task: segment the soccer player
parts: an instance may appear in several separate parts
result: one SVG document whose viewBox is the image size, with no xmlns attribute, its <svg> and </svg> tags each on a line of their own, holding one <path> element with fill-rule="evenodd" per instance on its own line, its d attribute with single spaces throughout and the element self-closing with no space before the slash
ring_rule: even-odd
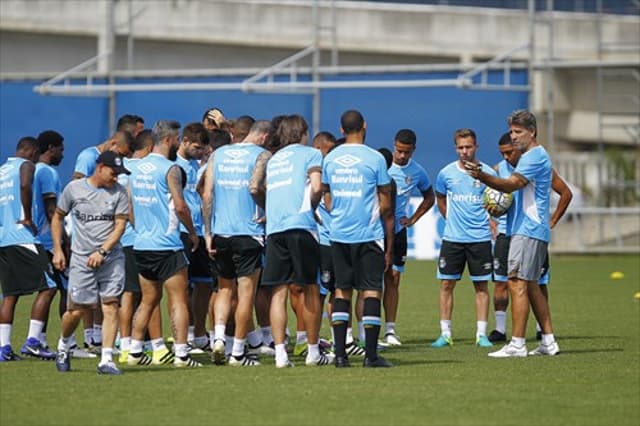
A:
<svg viewBox="0 0 640 426">
<path fill-rule="evenodd" d="M 232 295 L 236 287 L 238 299 L 235 315 L 235 332 L 229 364 L 235 366 L 253 366 L 260 365 L 258 360 L 245 354 L 246 335 L 250 328 L 258 279 L 260 275 L 264 240 L 264 223 L 258 220 L 261 216 L 259 207 L 264 205 L 266 164 L 271 154 L 255 142 L 264 140 L 272 127 L 268 121 L 258 120 L 253 126 L 245 141 L 221 147 L 211 154 L 205 175 L 205 184 L 203 192 L 203 212 L 205 228 L 205 241 L 210 255 L 214 256 L 218 279 L 218 290 L 214 309 L 215 317 L 213 351 L 214 362 L 222 365 L 225 361 L 225 328 L 230 315 Z"/>
<path fill-rule="evenodd" d="M 124 290 L 120 300 L 119 318 L 120 344 L 119 362 L 122 364 L 127 363 L 131 342 L 131 336 L 133 315 L 140 301 L 141 293 L 138 270 L 133 247 L 135 240 L 136 232 L 132 225 L 128 222 L 121 241 L 125 258 L 125 272 L 126 276 Z M 166 348 L 162 334 L 160 307 L 158 305 L 152 313 L 148 328 L 148 333 L 153 355 L 152 364 L 163 364 L 173 361 L 173 354 Z M 133 152 L 132 157 L 123 159 L 124 167 L 130 170 L 135 164 L 150 153 L 153 148 L 152 130 L 143 130 L 137 136 L 133 145 Z M 130 191 L 129 182 L 129 175 L 121 173 L 118 177 L 118 182 Z"/>
<path fill-rule="evenodd" d="M 440 322 L 441 334 L 431 345 L 434 349 L 453 345 L 451 326 L 453 306 L 453 294 L 457 281 L 461 279 L 466 264 L 469 270 L 469 274 L 474 286 L 477 324 L 476 337 L 476 345 L 482 347 L 492 347 L 486 335 L 489 304 L 488 281 L 491 277 L 492 267 L 491 237 L 488 214 L 484 209 L 482 200 L 485 185 L 469 175 L 464 166 L 465 162 L 473 163 L 489 174 L 496 174 L 491 167 L 478 161 L 476 157 L 478 146 L 475 132 L 470 129 L 459 129 L 454 132 L 454 142 L 458 159 L 443 168 L 438 174 L 435 188 L 438 208 L 445 221 L 445 225 L 439 257 L 437 278 L 441 280 L 440 291 Z"/>
<path fill-rule="evenodd" d="M 383 302 L 385 314 L 385 326 L 384 343 L 393 346 L 400 346 L 401 342 L 395 330 L 399 298 L 399 287 L 401 274 L 404 270 L 407 252 L 407 228 L 413 226 L 433 205 L 435 201 L 435 196 L 429 179 L 423 167 L 411 158 L 416 147 L 416 135 L 411 129 L 400 129 L 394 139 L 393 162 L 388 172 L 391 178 L 395 181 L 396 187 L 395 212 L 395 231 L 393 257 L 393 267 L 385 272 L 385 281 Z M 416 189 L 424 197 L 414 213 L 408 218 L 408 211 L 410 196 Z"/>
<path fill-rule="evenodd" d="M 131 166 L 130 189 L 133 211 L 132 219 L 136 233 L 134 244 L 134 252 L 138 268 L 142 298 L 134 318 L 131 344 L 127 364 L 132 365 L 147 365 L 153 361 L 142 352 L 142 341 L 153 311 L 159 304 L 162 296 L 163 286 L 167 290 L 169 310 L 172 323 L 175 357 L 173 361 L 175 367 L 199 367 L 203 365 L 189 357 L 187 342 L 188 323 L 187 272 L 188 261 L 184 251 L 184 246 L 180 238 L 179 223 L 183 223 L 189 233 L 191 251 L 197 250 L 199 240 L 191 218 L 191 213 L 183 195 L 183 173 L 181 168 L 174 163 L 179 145 L 179 135 L 180 123 L 168 120 L 157 121 L 152 130 L 154 144 L 153 151 Z"/>
<path fill-rule="evenodd" d="M 62 162 L 64 149 L 63 136 L 54 130 L 48 130 L 39 134 L 37 138 L 41 153 L 35 168 L 33 184 L 33 219 L 38 232 L 38 240 L 46 251 L 50 263 L 52 259 L 53 243 L 51 237 L 51 229 L 50 224 L 56 209 L 57 201 L 62 189 L 58 173 L 54 166 L 58 166 Z M 61 318 L 66 310 L 66 294 L 67 280 L 65 273 L 49 266 L 46 271 L 48 284 L 51 290 L 47 291 L 52 299 L 48 300 L 46 318 L 49 319 L 49 308 L 57 289 L 60 289 L 59 314 Z M 45 323 L 39 337 L 40 341 L 44 347 L 48 348 L 46 333 L 47 322 Z M 68 248 L 68 236 L 63 231 L 63 245 Z M 68 250 L 65 251 L 68 259 Z"/>
<path fill-rule="evenodd" d="M 506 341 L 506 310 L 509 301 L 507 267 L 510 236 L 510 232 L 507 228 L 507 223 L 513 223 L 512 216 L 517 207 L 513 206 L 508 211 L 497 219 L 497 233 L 494 251 L 494 310 L 496 329 L 491 332 L 488 337 L 491 342 Z M 506 178 L 511 175 L 521 156 L 522 152 L 514 147 L 509 131 L 499 139 L 499 150 L 504 159 L 494 167 L 499 177 Z M 572 198 L 572 193 L 569 187 L 554 169 L 551 187 L 560 197 L 557 206 L 550 219 L 550 227 L 552 230 L 564 214 Z M 549 257 L 547 253 L 540 278 L 538 282 L 544 296 L 548 299 L 547 287 L 549 282 Z M 541 335 L 539 324 L 536 324 L 538 331 L 536 336 Z"/>
<path fill-rule="evenodd" d="M 227 123 L 225 117 L 220 109 L 215 107 L 209 109 L 203 114 L 202 121 L 203 126 L 209 131 L 217 129 L 222 129 Z"/>
<path fill-rule="evenodd" d="M 291 115 L 283 119 L 276 130 L 283 147 L 268 161 L 266 175 L 266 212 L 267 228 L 266 263 L 261 285 L 272 287 L 270 318 L 275 346 L 275 363 L 277 368 L 293 366 L 287 355 L 285 341 L 285 329 L 287 321 L 287 300 L 288 286 L 290 282 L 303 287 L 303 299 L 300 307 L 307 337 L 306 365 L 321 366 L 331 364 L 333 357 L 321 353 L 318 345 L 321 315 L 319 287 L 316 281 L 319 264 L 319 249 L 314 212 L 322 196 L 321 179 L 322 153 L 318 150 L 307 146 L 308 140 L 308 125 L 300 115 Z"/>
<path fill-rule="evenodd" d="M 96 146 L 88 147 L 81 151 L 76 160 L 72 179 L 79 179 L 85 177 L 91 176 L 96 167 L 96 160 L 101 153 L 108 151 L 113 151 L 117 153 L 122 157 L 128 157 L 132 151 L 131 147 L 134 140 L 130 132 L 124 131 L 116 131 L 111 137 L 104 142 Z"/>
<path fill-rule="evenodd" d="M 188 273 L 191 293 L 190 313 L 191 323 L 189 330 L 188 341 L 193 350 L 199 349 L 201 351 L 209 347 L 209 341 L 206 330 L 206 320 L 213 283 L 210 260 L 203 239 L 202 201 L 200 195 L 197 191 L 199 162 L 203 156 L 209 144 L 208 132 L 201 123 L 190 123 L 183 128 L 182 139 L 178 149 L 176 163 L 185 171 L 186 183 L 183 191 L 185 200 L 190 209 L 193 223 L 200 241 L 195 252 L 189 252 L 189 236 L 185 225 L 180 225 L 180 233 L 189 261 Z"/>
<path fill-rule="evenodd" d="M 13 351 L 11 344 L 11 335 L 16 304 L 20 296 L 35 292 L 39 292 L 32 305 L 28 339 L 22 349 L 23 353 L 44 359 L 54 359 L 55 355 L 43 346 L 39 339 L 42 328 L 47 319 L 48 305 L 42 302 L 50 299 L 49 289 L 44 272 L 49 262 L 45 251 L 38 241 L 32 214 L 34 164 L 38 159 L 40 152 L 38 141 L 32 137 L 24 137 L 19 140 L 14 157 L 10 157 L 0 168 L 0 284 L 3 296 L 0 308 L 0 362 L 21 360 Z"/>
<path fill-rule="evenodd" d="M 70 339 L 82 317 L 85 310 L 94 309 L 100 304 L 102 309 L 103 317 L 101 359 L 97 368 L 98 374 L 121 375 L 112 358 L 118 322 L 118 302 L 124 287 L 125 273 L 125 260 L 119 240 L 124 231 L 129 212 L 128 196 L 125 188 L 116 182 L 118 174 L 129 172 L 123 166 L 122 160 L 116 152 L 107 151 L 98 156 L 96 169 L 89 178 L 73 181 L 65 187 L 59 201 L 52 223 L 53 257 L 52 263 L 60 272 L 66 268 L 66 258 L 61 244 L 64 218 L 67 214 L 72 213 L 75 219 L 71 250 L 72 254 L 69 263 L 69 297 L 67 309 L 62 319 L 56 367 L 59 372 L 70 372 Z"/>
<path fill-rule="evenodd" d="M 341 368 L 350 366 L 346 352 L 346 333 L 349 320 L 353 288 L 362 291 L 364 298 L 363 319 L 366 334 L 364 367 L 391 367 L 390 363 L 376 353 L 381 322 L 380 315 L 384 271 L 391 266 L 394 218 L 392 206 L 391 181 L 383 155 L 365 145 L 366 124 L 361 113 L 350 109 L 341 115 L 341 130 L 345 137 L 345 143 L 332 150 L 324 159 L 322 173 L 323 190 L 327 195 L 327 207 L 331 214 L 330 236 L 333 261 L 335 269 L 336 292 L 332 312 L 332 323 L 335 340 L 336 367 Z"/>
<path fill-rule="evenodd" d="M 508 260 L 509 289 L 512 300 L 512 341 L 497 352 L 488 353 L 490 357 L 502 358 L 507 357 L 525 357 L 529 355 L 556 355 L 559 351 L 559 347 L 554 337 L 548 303 L 538 285 L 538 281 L 547 251 L 550 234 L 549 209 L 550 191 L 553 172 L 551 160 L 545 149 L 537 141 L 537 129 L 536 118 L 530 111 L 519 110 L 512 113 L 507 120 L 514 145 L 523 153 L 513 173 L 506 179 L 485 172 L 473 164 L 466 162 L 465 166 L 470 174 L 482 182 L 502 192 L 513 192 L 521 189 L 516 195 L 517 203 L 514 213 Z M 535 349 L 527 354 L 525 333 L 529 312 L 529 302 L 543 331 L 541 344 Z"/>
</svg>

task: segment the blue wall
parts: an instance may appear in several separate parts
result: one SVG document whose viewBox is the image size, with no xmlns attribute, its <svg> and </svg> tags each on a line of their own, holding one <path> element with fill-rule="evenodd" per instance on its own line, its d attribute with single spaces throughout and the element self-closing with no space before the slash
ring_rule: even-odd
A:
<svg viewBox="0 0 640 426">
<path fill-rule="evenodd" d="M 497 161 L 497 140 L 506 129 L 505 118 L 512 110 L 527 107 L 527 93 L 521 92 L 462 90 L 455 88 L 408 88 L 404 89 L 338 89 L 321 91 L 321 129 L 339 135 L 339 117 L 344 110 L 354 108 L 362 112 L 368 124 L 367 144 L 376 148 L 384 146 L 390 147 L 396 131 L 402 128 L 412 128 L 418 136 L 418 147 L 414 158 L 424 165 L 433 181 L 438 170 L 456 158 L 451 135 L 456 128 L 469 127 L 477 132 L 480 145 L 479 158 L 490 164 Z M 70 178 L 77 153 L 85 147 L 98 144 L 108 136 L 108 102 L 105 98 L 42 96 L 32 92 L 38 81 L 25 82 L 0 82 L 0 164 L 13 154 L 18 138 L 27 135 L 36 136 L 41 130 L 54 129 L 65 135 L 65 157 L 59 169 L 64 183 Z M 158 119 L 173 118 L 184 124 L 199 120 L 207 108 L 218 105 L 230 119 L 245 114 L 267 119 L 279 114 L 299 113 L 311 121 L 312 109 L 312 97 L 304 95 L 245 94 L 239 91 L 203 92 L 125 92 L 117 95 L 117 115 L 132 113 L 143 116 L 149 128 Z M 339 79 L 350 80 L 393 78 L 455 78 L 458 74 L 450 73 L 433 74 L 389 75 L 385 76 L 351 75 Z M 158 79 L 154 82 L 241 81 L 241 78 L 213 79 Z M 514 83 L 526 81 L 526 72 L 522 71 L 511 77 Z M 146 82 L 153 81 L 136 79 L 121 82 Z"/>
</svg>

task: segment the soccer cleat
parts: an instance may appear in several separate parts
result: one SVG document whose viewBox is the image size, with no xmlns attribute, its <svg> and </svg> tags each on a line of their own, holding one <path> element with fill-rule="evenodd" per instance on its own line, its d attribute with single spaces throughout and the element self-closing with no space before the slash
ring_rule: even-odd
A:
<svg viewBox="0 0 640 426">
<path fill-rule="evenodd" d="M 331 351 L 333 344 L 330 340 L 325 340 L 327 339 L 320 338 L 318 342 L 319 346 L 321 350 L 325 350 L 327 352 Z"/>
<path fill-rule="evenodd" d="M 402 344 L 398 337 L 395 333 L 386 333 L 384 337 L 384 341 L 387 345 L 392 346 L 401 346 Z"/>
<path fill-rule="evenodd" d="M 201 363 L 193 359 L 188 355 L 187 356 L 181 357 L 175 357 L 173 361 L 173 363 L 175 367 L 184 368 L 193 368 L 202 367 Z"/>
<path fill-rule="evenodd" d="M 451 338 L 443 335 L 440 335 L 437 340 L 434 341 L 431 345 L 432 348 L 440 348 L 448 346 L 453 346 L 453 342 Z"/>
<path fill-rule="evenodd" d="M 351 366 L 347 357 L 336 357 L 334 362 L 336 368 L 346 368 L 351 367 Z"/>
<path fill-rule="evenodd" d="M 97 368 L 97 373 L 100 375 L 121 375 L 123 374 L 121 370 L 119 370 L 113 361 L 109 361 L 109 362 L 103 364 L 99 364 Z"/>
<path fill-rule="evenodd" d="M 248 353 L 256 356 L 261 355 L 269 356 L 271 357 L 275 357 L 275 349 L 270 347 L 270 346 L 265 344 L 261 344 L 259 345 L 254 347 L 249 345 L 248 349 Z"/>
<path fill-rule="evenodd" d="M 527 357 L 527 351 L 526 346 L 518 347 L 513 344 L 514 343 L 509 343 L 499 350 L 488 354 L 489 357 L 497 358 L 520 357 Z"/>
<path fill-rule="evenodd" d="M 0 347 L 0 362 L 11 361 L 18 361 L 22 360 L 22 358 L 14 353 L 12 349 L 11 345 L 7 345 Z"/>
<path fill-rule="evenodd" d="M 85 342 L 84 347 L 85 351 L 98 355 L 101 354 L 102 344 L 102 342 L 95 342 L 92 337 L 89 343 Z"/>
<path fill-rule="evenodd" d="M 333 354 L 322 354 L 322 353 L 316 358 L 311 358 L 308 354 L 304 363 L 308 366 L 322 366 L 329 365 L 333 363 L 335 358 Z"/>
<path fill-rule="evenodd" d="M 120 364 L 124 364 L 127 363 L 129 352 L 128 350 L 127 350 L 120 351 L 118 361 Z"/>
<path fill-rule="evenodd" d="M 478 335 L 476 339 L 476 346 L 481 347 L 493 347 L 493 345 L 489 339 L 484 335 Z"/>
<path fill-rule="evenodd" d="M 42 359 L 43 360 L 54 360 L 56 357 L 56 353 L 46 350 L 38 338 L 29 337 L 21 348 L 21 354 Z"/>
<path fill-rule="evenodd" d="M 213 344 L 212 349 L 212 361 L 217 365 L 224 365 L 226 361 L 225 352 L 225 342 L 220 339 L 216 339 Z"/>
<path fill-rule="evenodd" d="M 157 350 L 153 351 L 152 358 L 152 364 L 157 365 L 162 365 L 167 364 L 173 361 L 175 357 L 174 353 L 170 351 L 166 348 L 164 348 Z"/>
<path fill-rule="evenodd" d="M 58 351 L 55 362 L 57 371 L 62 372 L 67 372 L 71 370 L 70 363 L 70 356 L 69 352 L 65 351 Z"/>
<path fill-rule="evenodd" d="M 346 355 L 349 356 L 355 356 L 359 357 L 361 356 L 365 356 L 366 352 L 364 348 L 361 347 L 354 342 L 350 342 L 352 343 L 347 344 L 345 348 Z"/>
<path fill-rule="evenodd" d="M 130 352 L 127 359 L 127 364 L 130 365 L 150 365 L 152 362 L 152 357 L 149 356 L 141 352 L 139 353 L 132 353 Z"/>
<path fill-rule="evenodd" d="M 303 357 L 301 356 L 306 356 L 308 352 L 308 344 L 307 342 L 299 344 L 296 344 L 293 350 L 293 355 Z"/>
<path fill-rule="evenodd" d="M 83 349 L 78 347 L 77 345 L 73 345 L 70 348 L 69 354 L 70 352 L 71 357 L 80 359 L 95 358 L 97 357 L 97 355 L 93 353 L 87 351 Z"/>
<path fill-rule="evenodd" d="M 372 361 L 365 357 L 364 361 L 363 362 L 363 367 L 368 368 L 385 368 L 394 367 L 392 366 L 394 365 L 387 361 L 386 361 L 383 357 L 379 356 L 374 360 Z"/>
<path fill-rule="evenodd" d="M 501 332 L 497 330 L 493 330 L 488 337 L 488 340 L 493 343 L 498 342 L 506 342 L 507 338 L 506 339 L 506 334 Z"/>
<path fill-rule="evenodd" d="M 234 356 L 230 356 L 228 361 L 229 365 L 236 366 L 241 366 L 245 367 L 250 366 L 260 366 L 261 364 L 258 359 L 247 354 L 245 354 L 240 357 Z"/>
<path fill-rule="evenodd" d="M 281 363 L 281 362 L 276 361 L 275 363 L 275 367 L 278 368 L 293 368 L 294 366 L 294 365 L 291 361 L 287 359 L 286 361 Z"/>
<path fill-rule="evenodd" d="M 538 347 L 528 353 L 528 355 L 536 356 L 537 355 L 545 355 L 552 356 L 556 355 L 561 352 L 558 345 L 555 341 L 548 345 L 540 343 Z"/>
</svg>

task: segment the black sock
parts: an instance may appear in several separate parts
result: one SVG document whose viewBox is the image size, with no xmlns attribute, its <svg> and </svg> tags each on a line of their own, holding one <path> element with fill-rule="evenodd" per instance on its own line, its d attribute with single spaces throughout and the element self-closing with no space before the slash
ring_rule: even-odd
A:
<svg viewBox="0 0 640 426">
<path fill-rule="evenodd" d="M 381 310 L 381 304 L 379 299 L 370 297 L 364 299 L 363 320 L 365 331 L 366 340 L 365 345 L 366 357 L 372 361 L 377 359 L 377 345 L 381 324 L 381 320 L 380 316 Z"/>
<path fill-rule="evenodd" d="M 331 320 L 334 334 L 334 339 L 335 353 L 337 357 L 346 357 L 345 347 L 346 345 L 346 336 L 349 319 L 350 305 L 350 301 L 346 299 L 334 298 L 333 307 Z"/>
</svg>

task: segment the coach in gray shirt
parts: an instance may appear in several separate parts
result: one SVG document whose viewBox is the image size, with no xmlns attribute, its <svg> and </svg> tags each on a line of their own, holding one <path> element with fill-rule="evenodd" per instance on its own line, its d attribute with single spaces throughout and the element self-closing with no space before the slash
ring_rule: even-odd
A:
<svg viewBox="0 0 640 426">
<path fill-rule="evenodd" d="M 118 307 L 118 300 L 124 288 L 125 274 L 125 264 L 124 255 L 119 241 L 124 231 L 129 211 L 127 190 L 117 182 L 117 176 L 122 173 L 129 174 L 128 170 L 123 167 L 122 160 L 115 152 L 107 151 L 98 156 L 96 169 L 90 177 L 73 181 L 66 186 L 61 196 L 51 225 L 54 244 L 52 264 L 61 271 L 66 267 L 66 260 L 60 243 L 64 217 L 71 212 L 74 225 L 69 268 L 68 308 L 63 317 L 56 364 L 58 371 L 65 372 L 70 370 L 69 352 L 70 338 L 86 310 L 96 308 L 101 303 L 104 318 L 102 332 L 103 336 L 102 356 L 98 368 L 98 374 L 121 375 L 112 358 L 114 341 L 117 329 Z"/>
</svg>

